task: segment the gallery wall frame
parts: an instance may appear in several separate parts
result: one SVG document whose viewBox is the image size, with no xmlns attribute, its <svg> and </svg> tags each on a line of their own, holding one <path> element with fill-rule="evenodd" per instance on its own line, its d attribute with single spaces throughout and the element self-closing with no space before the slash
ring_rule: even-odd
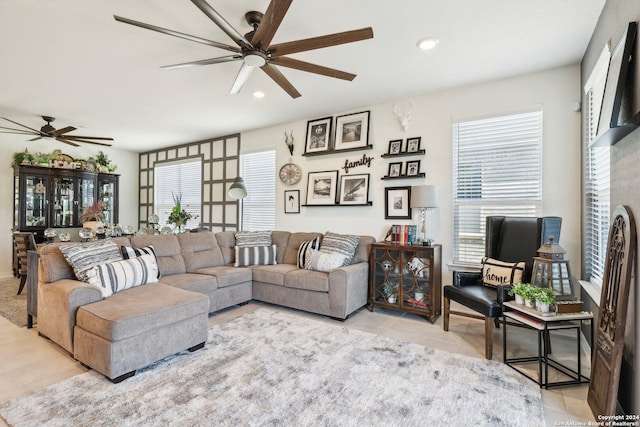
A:
<svg viewBox="0 0 640 427">
<path fill-rule="evenodd" d="M 351 150 L 356 149 L 361 149 L 369 147 L 368 139 L 370 111 L 362 111 L 364 112 L 354 113 L 336 117 L 336 129 L 334 147 L 335 151 Z"/>
<path fill-rule="evenodd" d="M 411 219 L 411 210 L 410 206 L 411 186 L 404 186 L 402 187 L 389 187 L 385 188 L 385 219 Z"/>
<path fill-rule="evenodd" d="M 340 187 L 338 202 L 339 205 L 368 205 L 370 174 L 357 174 L 355 175 L 340 175 Z"/>
<path fill-rule="evenodd" d="M 300 190 L 284 190 L 284 214 L 300 214 Z"/>
<path fill-rule="evenodd" d="M 304 155 L 313 154 L 319 154 L 329 152 L 331 149 L 331 133 L 333 117 L 327 117 L 308 121 Z"/>
<path fill-rule="evenodd" d="M 338 177 L 338 170 L 331 170 L 333 171 L 311 172 L 308 173 L 306 204 L 310 206 L 332 205 L 336 205 L 336 193 Z"/>
</svg>

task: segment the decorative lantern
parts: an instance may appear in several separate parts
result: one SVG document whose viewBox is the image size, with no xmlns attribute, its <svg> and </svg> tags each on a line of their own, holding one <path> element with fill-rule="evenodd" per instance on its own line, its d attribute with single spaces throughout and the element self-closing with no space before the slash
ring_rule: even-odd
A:
<svg viewBox="0 0 640 427">
<path fill-rule="evenodd" d="M 548 242 L 542 245 L 538 250 L 539 256 L 534 257 L 532 276 L 532 284 L 537 287 L 542 288 L 552 288 L 560 300 L 573 299 L 569 261 L 564 259 L 565 251 L 559 245 L 554 243 L 554 237 L 550 236 Z"/>
</svg>

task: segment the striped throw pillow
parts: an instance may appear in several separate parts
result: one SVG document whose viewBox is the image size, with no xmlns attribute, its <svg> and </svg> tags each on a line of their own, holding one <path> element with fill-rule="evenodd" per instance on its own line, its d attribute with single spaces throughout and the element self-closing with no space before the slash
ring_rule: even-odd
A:
<svg viewBox="0 0 640 427">
<path fill-rule="evenodd" d="M 93 267 L 87 273 L 89 283 L 100 288 L 104 298 L 108 297 L 114 293 L 137 286 L 144 284 L 157 282 L 158 268 L 155 256 L 149 254 L 145 254 L 140 256 L 125 260 L 102 264 Z"/>
<path fill-rule="evenodd" d="M 123 259 L 117 245 L 112 240 L 101 240 L 97 241 L 65 246 L 60 246 L 60 250 L 67 261 L 71 265 L 78 280 L 87 282 L 87 277 L 86 272 L 93 267 L 99 264 L 121 260 Z"/>
<path fill-rule="evenodd" d="M 352 235 L 343 235 L 330 232 L 326 232 L 322 240 L 322 245 L 320 249 L 321 252 L 330 253 L 335 252 L 344 255 L 345 258 L 344 265 L 349 265 L 355 254 L 359 241 L 359 237 Z"/>
<path fill-rule="evenodd" d="M 121 246 L 120 249 L 124 260 L 130 259 L 141 256 L 147 254 L 152 255 L 156 261 L 157 264 L 157 258 L 154 247 L 151 245 L 145 247 L 135 248 L 127 246 Z M 161 276 L 160 270 L 158 268 L 158 274 L 157 278 L 160 278 Z"/>
<path fill-rule="evenodd" d="M 308 248 L 316 250 L 320 249 L 321 236 L 319 236 L 311 240 L 302 242 L 299 247 L 297 255 L 297 267 L 303 269 L 304 269 L 306 265 L 307 252 Z"/>
<path fill-rule="evenodd" d="M 270 245 L 272 246 L 235 247 L 235 261 L 234 266 L 236 267 L 252 265 L 273 265 L 277 264 L 276 259 L 276 245 Z"/>
<path fill-rule="evenodd" d="M 272 231 L 239 231 L 235 233 L 236 246 L 241 247 L 272 246 Z"/>
</svg>

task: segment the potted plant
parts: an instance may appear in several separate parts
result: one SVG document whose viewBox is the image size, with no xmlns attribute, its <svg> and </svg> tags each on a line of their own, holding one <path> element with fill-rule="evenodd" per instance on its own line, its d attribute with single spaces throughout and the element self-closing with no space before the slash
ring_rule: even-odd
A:
<svg viewBox="0 0 640 427">
<path fill-rule="evenodd" d="M 518 304 L 524 304 L 524 294 L 526 293 L 526 289 L 531 286 L 530 284 L 522 283 L 514 283 L 508 293 L 511 296 L 515 296 L 515 303 Z"/>
<path fill-rule="evenodd" d="M 537 288 L 529 284 L 528 284 L 521 290 L 521 294 L 524 300 L 524 303 L 526 307 L 530 308 L 534 308 L 535 298 Z"/>
<path fill-rule="evenodd" d="M 182 208 L 181 201 L 182 196 L 179 192 L 178 194 L 172 194 L 173 198 L 175 204 L 168 218 L 167 222 L 171 224 L 175 224 L 175 232 L 179 233 L 183 232 L 183 228 L 186 224 L 189 219 L 195 219 L 198 217 L 192 215 L 188 212 Z"/>
<path fill-rule="evenodd" d="M 104 227 L 103 220 L 104 222 L 104 210 L 105 206 L 104 202 L 100 201 L 90 206 L 86 207 L 83 211 L 80 217 L 80 221 L 82 222 L 84 228 L 91 228 L 95 233 L 99 227 Z"/>
<path fill-rule="evenodd" d="M 95 161 L 98 167 L 99 172 L 113 172 L 117 169 L 117 165 L 114 164 L 103 151 L 99 151 L 99 154 L 96 156 Z"/>
<path fill-rule="evenodd" d="M 550 312 L 550 306 L 556 303 L 557 297 L 555 293 L 552 288 L 546 288 L 544 289 L 540 289 L 536 296 L 538 303 L 538 308 L 541 312 L 546 313 Z"/>
<path fill-rule="evenodd" d="M 386 298 L 389 303 L 394 304 L 397 302 L 397 294 L 396 294 L 398 287 L 398 283 L 396 282 L 391 281 L 387 281 L 383 284 L 382 289 L 382 291 Z"/>
<path fill-rule="evenodd" d="M 24 152 L 17 152 L 13 154 L 13 157 L 12 166 L 15 166 L 23 164 L 31 164 L 31 163 L 34 159 L 33 155 L 32 155 L 26 151 Z"/>
</svg>

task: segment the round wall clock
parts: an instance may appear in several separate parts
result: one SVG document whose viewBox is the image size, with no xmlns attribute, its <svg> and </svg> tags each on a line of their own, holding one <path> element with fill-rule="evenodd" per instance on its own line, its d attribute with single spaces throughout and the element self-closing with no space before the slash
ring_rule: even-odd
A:
<svg viewBox="0 0 640 427">
<path fill-rule="evenodd" d="M 279 177 L 282 182 L 286 184 L 291 185 L 298 183 L 302 177 L 302 173 L 301 168 L 297 165 L 292 163 L 288 163 L 283 165 L 279 172 Z"/>
</svg>

